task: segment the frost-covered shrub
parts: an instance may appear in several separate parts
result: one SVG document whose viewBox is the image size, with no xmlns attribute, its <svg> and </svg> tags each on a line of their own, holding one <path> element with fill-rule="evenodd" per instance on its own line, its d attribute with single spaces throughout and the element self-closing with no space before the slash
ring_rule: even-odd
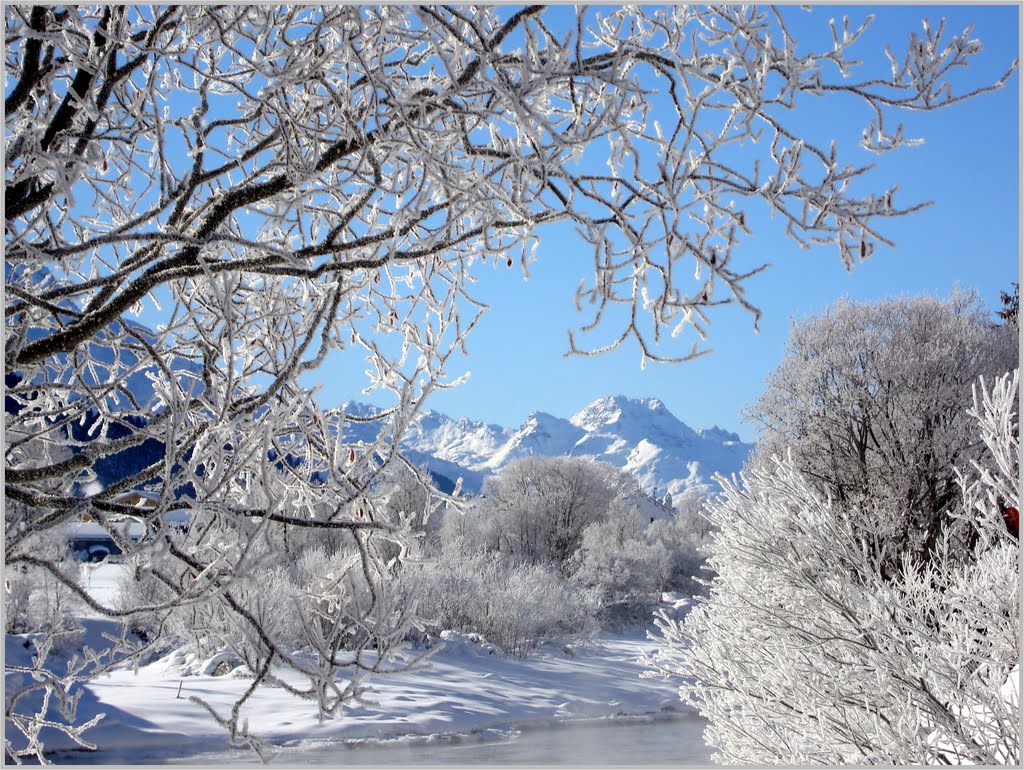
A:
<svg viewBox="0 0 1024 770">
<path fill-rule="evenodd" d="M 448 555 L 417 565 L 409 565 L 403 576 L 403 584 L 408 594 L 418 599 L 421 616 L 429 619 L 429 626 L 433 631 L 450 630 L 479 633 L 511 654 L 525 656 L 540 637 L 575 637 L 591 633 L 595 628 L 594 614 L 597 609 L 597 598 L 594 593 L 569 582 L 552 566 L 514 563 L 497 554 L 481 552 L 455 559 L 449 550 Z"/>
<path fill-rule="evenodd" d="M 300 615 L 297 586 L 293 583 L 287 567 L 276 564 L 254 572 L 252 578 L 238 583 L 233 594 L 244 604 L 257 623 L 258 629 L 251 624 L 235 623 L 223 629 L 218 636 L 221 640 L 228 640 L 236 653 L 245 661 L 257 660 L 269 653 L 264 639 L 268 639 L 283 646 L 299 647 L 300 629 L 295 622 Z"/>
<path fill-rule="evenodd" d="M 706 503 L 712 491 L 709 485 L 696 485 L 688 488 L 673 497 L 674 521 L 680 531 L 689 535 L 699 541 L 703 541 L 712 532 L 712 523 L 706 512 Z"/>
<path fill-rule="evenodd" d="M 482 508 L 477 505 L 471 505 L 463 509 L 446 511 L 438 523 L 436 531 L 429 535 L 426 542 L 427 549 L 430 553 L 440 555 L 444 558 L 456 560 L 491 550 L 495 550 L 496 537 L 493 533 L 494 525 L 483 513 Z"/>
<path fill-rule="evenodd" d="M 580 547 L 573 560 L 573 580 L 581 585 L 596 589 L 606 601 L 619 601 L 645 598 L 664 591 L 693 593 L 700 588 L 696 581 L 705 560 L 701 550 L 704 539 L 694 534 L 687 519 L 677 518 L 671 521 L 654 521 L 644 528 L 625 519 L 613 519 L 589 526 L 584 532 Z"/>
<path fill-rule="evenodd" d="M 5 631 L 10 633 L 67 632 L 78 628 L 74 616 L 81 607 L 81 601 L 68 587 L 66 582 L 77 583 L 81 569 L 63 540 L 38 538 L 34 545 L 36 557 L 47 561 L 65 577 L 63 581 L 48 570 L 32 564 L 23 564 L 4 570 L 4 609 Z"/>
<path fill-rule="evenodd" d="M 149 638 L 158 632 L 191 645 L 196 655 L 207 656 L 230 650 L 238 658 L 251 665 L 273 654 L 272 648 L 314 650 L 327 643 L 337 646 L 356 645 L 365 641 L 367 632 L 356 621 L 357 609 L 370 601 L 363 581 L 352 579 L 352 571 L 360 567 L 360 561 L 353 547 L 334 549 L 296 539 L 287 558 L 267 559 L 265 545 L 253 546 L 253 555 L 262 565 L 253 568 L 250 576 L 236 581 L 222 601 L 213 598 L 185 603 L 170 610 L 133 614 L 128 621 L 131 629 Z M 119 589 L 119 606 L 136 608 L 162 605 L 175 593 L 150 570 L 130 570 L 124 572 Z M 173 574 L 173 562 L 166 560 L 152 564 L 174 583 L 188 585 L 189 575 Z M 245 604 L 253 622 L 239 623 L 225 607 L 225 601 Z"/>
<path fill-rule="evenodd" d="M 701 517 L 692 520 L 678 517 L 672 521 L 654 521 L 645 532 L 645 541 L 659 558 L 656 567 L 660 582 L 660 590 L 678 592 L 693 595 L 702 590 L 700 580 L 708 577 L 706 563 L 707 554 L 706 549 L 710 541 L 710 525 Z"/>
<path fill-rule="evenodd" d="M 140 608 L 165 606 L 174 596 L 174 591 L 149 570 L 139 569 L 137 564 L 129 562 L 119 578 L 117 595 L 115 603 L 118 608 L 136 610 L 126 620 L 128 629 L 144 639 L 154 639 L 161 633 L 169 613 L 166 609 L 162 610 L 140 611 Z M 170 566 L 164 559 L 164 567 Z"/>
<path fill-rule="evenodd" d="M 539 638 L 550 636 L 559 637 L 584 635 L 595 630 L 594 614 L 596 607 L 593 595 L 572 585 L 552 566 L 524 564 L 512 566 L 499 571 L 499 580 L 488 594 L 488 600 L 480 631 L 489 639 L 502 647 L 511 654 L 525 657 Z"/>
<path fill-rule="evenodd" d="M 575 557 L 573 579 L 582 585 L 594 588 L 606 599 L 621 599 L 660 591 L 663 587 L 663 570 L 668 557 L 662 544 L 648 540 L 635 524 L 631 526 L 620 520 L 610 520 L 589 526 L 584 532 L 580 547 Z"/>
<path fill-rule="evenodd" d="M 972 415 L 979 422 L 986 456 L 973 467 L 956 473 L 961 495 L 953 526 L 944 530 L 928 563 L 903 552 L 897 573 L 889 573 L 890 552 L 903 549 L 890 500 L 855 507 L 825 496 L 789 459 L 745 473 L 744 486 L 721 479 L 725 495 L 709 507 L 716 528 L 709 561 L 716 571 L 708 593 L 681 622 L 662 613 L 658 621 L 663 646 L 649 661 L 658 671 L 685 678 L 680 693 L 710 720 L 705 739 L 718 750 L 717 760 L 733 763 L 833 764 L 864 763 L 1020 763 L 1019 704 L 1007 702 L 1006 682 L 1020 659 L 1019 544 L 1003 521 L 1003 505 L 1020 506 L 1017 415 L 1018 373 L 977 394 Z"/>
<path fill-rule="evenodd" d="M 475 627 L 485 615 L 487 604 L 487 588 L 494 585 L 497 575 L 498 558 L 480 555 L 456 561 L 439 560 L 420 565 L 409 565 L 404 576 L 406 584 L 415 587 L 415 595 L 419 600 L 421 613 L 433 630 L 449 629 L 463 631 L 480 630 Z"/>
</svg>

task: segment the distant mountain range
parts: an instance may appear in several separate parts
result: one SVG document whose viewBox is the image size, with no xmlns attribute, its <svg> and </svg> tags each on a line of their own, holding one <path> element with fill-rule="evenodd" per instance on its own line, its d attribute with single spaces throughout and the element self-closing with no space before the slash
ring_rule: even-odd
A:
<svg viewBox="0 0 1024 770">
<path fill-rule="evenodd" d="M 532 413 L 520 427 L 509 428 L 427 410 L 407 432 L 401 443 L 407 457 L 436 476 L 450 479 L 463 478 L 463 487 L 469 492 L 479 491 L 485 478 L 519 457 L 586 456 L 606 462 L 632 473 L 646 493 L 660 498 L 681 493 L 690 488 L 710 486 L 717 471 L 728 475 L 740 471 L 754 445 L 742 442 L 737 435 L 717 427 L 694 430 L 678 419 L 658 399 L 638 399 L 616 396 L 598 399 L 567 419 L 540 412 Z M 376 410 L 358 402 L 348 402 L 341 408 L 345 413 L 366 415 Z"/>
</svg>

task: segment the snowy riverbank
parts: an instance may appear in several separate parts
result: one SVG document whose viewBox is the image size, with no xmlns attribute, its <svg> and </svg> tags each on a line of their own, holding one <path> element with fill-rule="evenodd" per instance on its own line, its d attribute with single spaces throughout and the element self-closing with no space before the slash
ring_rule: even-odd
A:
<svg viewBox="0 0 1024 770">
<path fill-rule="evenodd" d="M 370 704 L 352 704 L 340 718 L 319 723 L 314 703 L 299 700 L 278 689 L 263 688 L 243 708 L 252 732 L 276 744 L 294 748 L 366 741 L 437 741 L 456 735 L 480 735 L 580 720 L 620 720 L 639 715 L 685 715 L 674 681 L 641 678 L 640 654 L 652 647 L 640 628 L 628 635 L 603 635 L 582 644 L 544 646 L 525 659 L 507 657 L 485 643 L 466 635 L 446 633 L 443 647 L 420 669 L 371 679 Z M 159 762 L 228 749 L 227 735 L 190 696 L 199 696 L 223 714 L 251 683 L 245 676 L 204 674 L 202 663 L 177 650 L 136 670 L 118 670 L 91 683 L 79 704 L 79 722 L 104 711 L 107 715 L 87 736 L 101 748 L 90 757 L 74 751 L 58 756 L 57 762 L 126 763 Z M 106 599 L 115 587 L 117 566 L 102 565 L 86 577 L 92 593 Z M 89 622 L 89 635 L 101 634 L 105 622 L 94 619 Z"/>
</svg>

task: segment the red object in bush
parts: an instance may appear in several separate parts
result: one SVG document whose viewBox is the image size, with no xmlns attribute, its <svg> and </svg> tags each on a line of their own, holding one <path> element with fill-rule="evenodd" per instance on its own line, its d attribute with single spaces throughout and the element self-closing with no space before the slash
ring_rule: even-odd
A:
<svg viewBox="0 0 1024 770">
<path fill-rule="evenodd" d="M 1002 514 L 1008 530 L 1014 537 L 1019 538 L 1019 513 L 1017 508 L 1011 506 L 1003 509 Z"/>
</svg>

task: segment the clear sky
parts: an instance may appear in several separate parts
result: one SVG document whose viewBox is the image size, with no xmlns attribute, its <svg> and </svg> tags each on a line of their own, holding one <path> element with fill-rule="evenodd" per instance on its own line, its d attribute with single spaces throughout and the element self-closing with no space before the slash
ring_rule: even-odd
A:
<svg viewBox="0 0 1024 770">
<path fill-rule="evenodd" d="M 750 315 L 730 305 L 713 316 L 710 332 L 713 354 L 688 363 L 640 366 L 640 352 L 634 343 L 599 358 L 566 358 L 567 330 L 585 321 L 576 314 L 572 297 L 582 275 L 592 269 L 591 254 L 567 227 L 540 230 L 539 258 L 527 283 L 517 269 L 484 272 L 477 295 L 492 308 L 469 339 L 469 356 L 459 363 L 472 375 L 462 387 L 433 395 L 427 406 L 451 415 L 518 427 L 532 411 L 545 411 L 565 418 L 603 394 L 659 398 L 678 417 L 695 428 L 716 424 L 752 441 L 755 427 L 740 420 L 739 411 L 758 396 L 766 376 L 780 361 L 792 319 L 817 313 L 844 294 L 860 300 L 926 293 L 946 297 L 957 283 L 977 290 L 991 309 L 999 307 L 999 294 L 1019 278 L 1020 79 L 1016 73 L 1004 89 L 938 112 L 905 115 L 907 134 L 924 138 L 926 144 L 877 158 L 854 144 L 871 116 L 862 108 L 854 110 L 840 104 L 807 117 L 809 131 L 835 133 L 848 163 L 878 162 L 873 189 L 880 191 L 898 182 L 900 204 L 932 200 L 934 205 L 909 217 L 883 223 L 882 231 L 897 247 L 882 247 L 866 262 L 847 273 L 832 246 L 805 251 L 769 229 L 757 230 L 742 252 L 751 267 L 767 260 L 773 266 L 747 283 L 749 299 L 764 310 L 759 333 L 754 332 Z M 790 6 L 796 40 L 830 40 L 828 18 L 876 16 L 872 30 L 858 50 L 865 62 L 873 56 L 887 68 L 883 47 L 889 43 L 898 54 L 911 32 L 921 31 L 921 18 L 946 19 L 952 32 L 972 24 L 985 49 L 966 76 L 975 85 L 997 80 L 1019 53 L 1019 8 L 1015 5 L 977 5 L 949 6 L 819 6 L 810 14 Z M 330 407 L 349 399 L 375 401 L 361 394 L 363 369 L 328 361 L 326 368 L 309 379 L 323 384 L 319 402 Z"/>
</svg>

